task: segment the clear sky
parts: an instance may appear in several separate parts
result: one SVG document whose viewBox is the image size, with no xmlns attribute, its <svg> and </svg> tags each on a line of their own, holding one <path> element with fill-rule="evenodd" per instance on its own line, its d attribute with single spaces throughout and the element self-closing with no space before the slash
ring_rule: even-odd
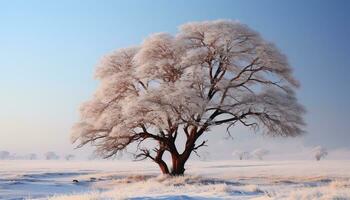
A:
<svg viewBox="0 0 350 200">
<path fill-rule="evenodd" d="M 308 134 L 301 138 L 280 140 L 261 137 L 239 128 L 233 141 L 223 141 L 223 133 L 218 137 L 212 137 L 224 131 L 219 129 L 213 131 L 209 150 L 215 152 L 216 146 L 230 153 L 234 148 L 249 149 L 256 147 L 265 147 L 278 150 L 288 145 L 291 150 L 298 151 L 298 148 L 322 145 L 331 149 L 350 149 L 350 39 L 350 1 L 342 0 L 279 1 L 275 0 L 207 1 L 200 0 L 162 1 L 80 1 L 76 0 L 46 1 L 30 1 L 0 0 L 0 150 L 7 150 L 20 153 L 33 152 L 38 153 L 51 150 L 63 153 L 71 151 L 73 146 L 69 142 L 70 127 L 77 120 L 79 104 L 90 97 L 97 85 L 93 78 L 94 66 L 101 56 L 117 48 L 138 44 L 146 37 L 155 32 L 166 32 L 175 33 L 179 25 L 191 21 L 223 19 L 236 19 L 261 33 L 266 39 L 275 43 L 288 57 L 302 86 L 298 93 L 301 103 L 305 105 L 308 111 L 306 117 Z"/>
</svg>

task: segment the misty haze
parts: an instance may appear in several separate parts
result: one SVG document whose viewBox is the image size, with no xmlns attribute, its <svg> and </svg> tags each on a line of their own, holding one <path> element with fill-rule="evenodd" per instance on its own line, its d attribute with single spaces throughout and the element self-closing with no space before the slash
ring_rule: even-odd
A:
<svg viewBox="0 0 350 200">
<path fill-rule="evenodd" d="M 350 200 L 350 129 L 348 113 L 350 113 L 349 66 L 350 2 L 344 0 L 300 1 L 216 1 L 212 0 L 176 1 L 43 1 L 32 0 L 28 1 L 0 1 L 0 68 L 0 100 L 0 199 L 56 200 L 183 199 L 245 199 L 266 200 L 293 199 L 297 200 L 322 199 Z"/>
</svg>

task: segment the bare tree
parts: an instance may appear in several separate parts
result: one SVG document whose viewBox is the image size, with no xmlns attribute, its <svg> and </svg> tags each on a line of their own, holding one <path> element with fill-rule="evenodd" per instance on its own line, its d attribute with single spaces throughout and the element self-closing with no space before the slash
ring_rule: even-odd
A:
<svg viewBox="0 0 350 200">
<path fill-rule="evenodd" d="M 68 160 L 72 160 L 76 157 L 75 156 L 71 154 L 67 154 L 66 156 L 65 154 L 65 160 L 70 161 Z"/>
<path fill-rule="evenodd" d="M 0 151 L 0 160 L 3 160 L 10 159 L 11 155 L 10 157 L 10 152 L 6 151 Z"/>
<path fill-rule="evenodd" d="M 179 33 L 174 36 L 164 33 L 155 34 L 146 39 L 140 46 L 117 50 L 104 57 L 98 65 L 95 77 L 102 82 L 93 98 L 81 106 L 81 120 L 73 126 L 72 141 L 80 147 L 90 143 L 96 147 L 96 152 L 106 158 L 111 157 L 130 146 L 136 146 L 135 155 L 136 160 L 150 159 L 157 163 L 164 174 L 181 175 L 185 170 L 185 164 L 192 152 L 196 153 L 201 147 L 206 146 L 206 141 L 199 138 L 213 127 L 221 125 L 226 126 L 228 134 L 235 125 L 240 124 L 272 136 L 297 136 L 302 134 L 304 108 L 298 103 L 294 91 L 299 85 L 292 75 L 292 70 L 288 63 L 286 58 L 274 45 L 263 40 L 259 34 L 248 27 L 237 22 L 221 20 L 217 21 L 195 22 L 181 26 Z M 169 169 L 163 158 L 164 152 L 170 152 L 173 167 Z M 184 137 L 185 141 L 182 148 L 176 145 L 178 137 Z M 153 149 L 146 145 L 145 141 L 152 141 Z"/>
<path fill-rule="evenodd" d="M 250 153 L 246 151 L 243 151 L 237 150 L 233 152 L 232 155 L 237 156 L 238 156 L 239 160 L 249 159 L 250 157 Z"/>
<path fill-rule="evenodd" d="M 50 152 L 45 153 L 45 159 L 48 160 L 58 160 L 59 158 L 59 156 L 54 152 L 50 151 Z"/>
<path fill-rule="evenodd" d="M 36 160 L 37 159 L 37 155 L 35 153 L 31 153 L 27 155 L 26 158 L 30 160 Z"/>
<path fill-rule="evenodd" d="M 265 149 L 259 148 L 255 150 L 252 152 L 253 155 L 260 160 L 263 160 L 263 157 L 268 154 L 269 154 L 269 151 Z"/>
<path fill-rule="evenodd" d="M 321 146 L 316 146 L 318 147 L 313 148 L 312 152 L 314 153 L 315 158 L 317 161 L 321 160 L 321 159 L 326 157 L 328 154 L 328 153 L 327 149 Z"/>
</svg>

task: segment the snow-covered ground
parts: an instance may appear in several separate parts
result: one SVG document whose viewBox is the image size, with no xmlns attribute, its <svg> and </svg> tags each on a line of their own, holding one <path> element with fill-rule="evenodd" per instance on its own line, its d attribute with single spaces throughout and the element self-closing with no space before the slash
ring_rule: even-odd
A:
<svg viewBox="0 0 350 200">
<path fill-rule="evenodd" d="M 39 199 L 62 200 L 76 200 L 147 199 L 338 199 L 350 199 L 350 161 L 333 161 L 329 160 L 315 161 L 240 161 L 236 160 L 228 161 L 192 162 L 187 165 L 186 176 L 172 178 L 160 176 L 158 168 L 152 163 L 147 162 L 107 161 L 12 161 L 0 161 L 0 199 Z"/>
</svg>

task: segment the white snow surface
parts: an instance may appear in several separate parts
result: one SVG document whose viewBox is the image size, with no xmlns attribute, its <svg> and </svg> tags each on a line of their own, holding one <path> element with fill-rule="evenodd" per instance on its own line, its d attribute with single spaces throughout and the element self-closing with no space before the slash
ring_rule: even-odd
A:
<svg viewBox="0 0 350 200">
<path fill-rule="evenodd" d="M 170 177 L 160 175 L 157 166 L 149 162 L 133 162 L 116 160 L 112 161 L 62 161 L 56 160 L 42 161 L 38 160 L 30 161 L 2 160 L 0 164 L 0 199 L 34 199 L 65 200 L 99 200 L 132 199 L 138 200 L 145 199 L 184 199 L 188 200 L 195 199 L 253 199 L 257 200 L 274 199 L 324 199 L 345 200 L 350 198 L 350 160 L 295 161 L 262 161 L 242 160 L 220 161 L 193 161 L 187 164 L 186 176 Z"/>
</svg>

